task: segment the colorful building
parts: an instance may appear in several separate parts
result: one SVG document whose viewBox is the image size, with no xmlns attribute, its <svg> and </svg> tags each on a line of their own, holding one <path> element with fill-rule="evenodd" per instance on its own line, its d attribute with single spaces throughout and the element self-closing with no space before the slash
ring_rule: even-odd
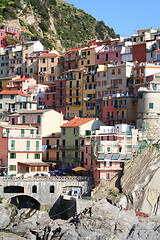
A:
<svg viewBox="0 0 160 240">
<path fill-rule="evenodd" d="M 18 28 L 14 28 L 6 26 L 1 26 L 0 29 L 0 47 L 5 47 L 9 45 L 14 45 L 11 42 L 12 42 L 12 38 L 13 39 L 18 42 L 21 38 L 20 37 L 19 29 Z M 11 41 L 10 40 L 11 38 Z"/>
<path fill-rule="evenodd" d="M 39 59 L 38 64 L 38 83 L 41 83 L 46 84 L 55 82 L 55 79 L 60 78 L 64 69 L 64 57 L 63 57 L 55 50 L 53 50 L 48 53 L 44 54 L 42 54 L 37 58 Z"/>
<path fill-rule="evenodd" d="M 58 133 L 53 133 L 49 135 L 48 136 L 43 138 L 42 143 L 46 150 L 42 153 L 42 156 L 43 162 L 46 162 L 51 165 L 51 169 L 62 169 L 62 159 L 61 142 L 61 132 L 56 132 Z"/>
<path fill-rule="evenodd" d="M 71 120 L 65 124 L 61 126 L 61 139 L 62 159 L 62 167 L 65 168 L 69 167 L 80 166 L 84 164 L 84 156 L 81 150 L 81 144 L 82 138 L 83 138 L 87 135 L 89 135 L 94 134 L 96 129 L 100 129 L 98 128 L 102 125 L 104 125 L 99 119 L 93 118 L 79 118 L 75 117 L 75 118 Z"/>
<path fill-rule="evenodd" d="M 37 172 L 48 172 L 48 165 L 44 164 L 42 161 L 42 139 L 41 135 L 37 135 L 36 130 L 37 129 L 29 126 L 25 126 L 1 124 L 0 127 L 0 150 L 1 162 L 0 166 L 1 170 L 4 169 L 7 174 L 28 173 L 34 174 Z"/>
</svg>

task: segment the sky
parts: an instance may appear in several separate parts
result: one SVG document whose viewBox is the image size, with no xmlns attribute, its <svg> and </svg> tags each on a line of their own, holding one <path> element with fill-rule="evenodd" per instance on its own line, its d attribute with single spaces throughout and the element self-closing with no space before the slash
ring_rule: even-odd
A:
<svg viewBox="0 0 160 240">
<path fill-rule="evenodd" d="M 146 0 L 135 0 L 130 2 L 127 0 L 116 0 L 112 1 L 102 0 L 63 0 L 69 3 L 80 9 L 81 9 L 95 17 L 97 21 L 103 20 L 105 24 L 111 28 L 113 28 L 116 34 L 120 34 L 121 37 L 131 37 L 132 34 L 136 34 L 138 30 L 151 28 L 156 29 L 160 28 L 160 15 L 159 11 L 160 7 L 160 0 L 152 0 L 151 2 Z"/>
</svg>

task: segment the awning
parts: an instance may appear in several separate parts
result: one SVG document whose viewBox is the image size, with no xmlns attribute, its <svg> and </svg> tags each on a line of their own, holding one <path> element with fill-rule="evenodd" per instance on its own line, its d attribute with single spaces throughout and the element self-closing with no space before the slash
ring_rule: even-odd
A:
<svg viewBox="0 0 160 240">
<path fill-rule="evenodd" d="M 80 167 L 73 168 L 72 170 L 76 172 L 81 171 L 86 171 L 88 170 L 84 168 L 79 166 Z"/>
<path fill-rule="evenodd" d="M 29 166 L 49 166 L 49 164 L 42 162 L 34 162 L 36 163 L 32 162 L 18 162 L 18 164 L 21 164 Z"/>
</svg>

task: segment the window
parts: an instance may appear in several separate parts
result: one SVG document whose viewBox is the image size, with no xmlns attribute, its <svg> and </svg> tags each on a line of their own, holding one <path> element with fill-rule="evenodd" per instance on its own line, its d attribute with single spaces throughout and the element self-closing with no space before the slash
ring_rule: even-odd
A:
<svg viewBox="0 0 160 240">
<path fill-rule="evenodd" d="M 2 109 L 2 103 L 0 103 L 0 109 Z"/>
<path fill-rule="evenodd" d="M 84 65 L 84 61 L 81 61 L 81 65 Z"/>
<path fill-rule="evenodd" d="M 30 73 L 34 72 L 33 71 L 32 67 L 30 70 Z"/>
<path fill-rule="evenodd" d="M 54 193 L 54 186 L 50 186 L 50 193 Z"/>
<path fill-rule="evenodd" d="M 51 67 L 51 72 L 53 75 L 54 71 L 54 67 Z"/>
<path fill-rule="evenodd" d="M 59 160 L 59 152 L 56 152 L 56 160 Z"/>
<path fill-rule="evenodd" d="M 49 160 L 49 152 L 47 150 L 46 155 L 46 160 Z"/>
<path fill-rule="evenodd" d="M 22 116 L 22 122 L 24 125 L 25 121 L 25 116 Z"/>
<path fill-rule="evenodd" d="M 90 64 L 90 60 L 87 60 L 87 64 Z"/>
<path fill-rule="evenodd" d="M 116 58 L 118 58 L 118 52 L 116 52 L 115 55 Z"/>
<path fill-rule="evenodd" d="M 97 54 L 96 58 L 97 56 L 97 60 L 99 60 L 99 54 Z"/>
<path fill-rule="evenodd" d="M 25 130 L 23 129 L 21 129 L 21 137 L 24 137 Z"/>
<path fill-rule="evenodd" d="M 106 77 L 106 72 L 103 72 L 103 77 Z"/>
<path fill-rule="evenodd" d="M 86 147 L 86 153 L 88 153 L 88 147 Z"/>
<path fill-rule="evenodd" d="M 31 59 L 31 63 L 33 63 L 33 59 Z"/>
<path fill-rule="evenodd" d="M 118 69 L 118 74 L 121 74 L 121 69 Z"/>
<path fill-rule="evenodd" d="M 110 152 L 110 147 L 107 147 L 107 152 Z"/>
<path fill-rule="evenodd" d="M 12 99 L 14 99 L 14 95 L 12 93 L 11 98 Z"/>
<path fill-rule="evenodd" d="M 32 186 L 32 193 L 37 193 L 37 186 L 33 185 L 35 186 Z"/>
<path fill-rule="evenodd" d="M 62 145 L 65 146 L 65 139 L 62 140 Z"/>
<path fill-rule="evenodd" d="M 30 141 L 26 141 L 26 150 L 30 150 Z"/>
<path fill-rule="evenodd" d="M 27 44 L 25 49 L 28 50 L 28 46 Z"/>
<path fill-rule="evenodd" d="M 88 159 L 86 158 L 85 164 L 88 165 Z"/>
<path fill-rule="evenodd" d="M 53 63 L 54 62 L 54 58 L 51 58 L 51 62 Z"/>
<path fill-rule="evenodd" d="M 11 150 L 15 150 L 15 140 L 11 140 Z"/>
<path fill-rule="evenodd" d="M 115 69 L 112 69 L 112 75 L 115 74 Z"/>
<path fill-rule="evenodd" d="M 16 171 L 16 165 L 10 165 L 9 168 L 10 171 Z"/>
<path fill-rule="evenodd" d="M 0 95 L 0 99 L 3 99 L 3 95 Z"/>
<path fill-rule="evenodd" d="M 109 163 L 111 168 L 112 165 L 112 162 Z"/>
<path fill-rule="evenodd" d="M 81 79 L 81 71 L 79 74 L 79 79 Z"/>
<path fill-rule="evenodd" d="M 37 123 L 40 123 L 41 121 L 41 116 L 39 114 L 37 117 Z"/>
<path fill-rule="evenodd" d="M 34 159 L 40 159 L 40 154 L 34 154 Z"/>
<path fill-rule="evenodd" d="M 62 129 L 62 134 L 65 135 L 65 128 Z"/>
<path fill-rule="evenodd" d="M 77 160 L 78 156 L 78 152 L 75 152 L 75 157 Z"/>
<path fill-rule="evenodd" d="M 42 62 L 45 63 L 45 59 L 43 57 Z"/>
<path fill-rule="evenodd" d="M 153 109 L 153 103 L 149 103 L 149 109 Z"/>
<path fill-rule="evenodd" d="M 40 150 L 39 149 L 39 141 L 36 141 L 36 151 Z"/>
<path fill-rule="evenodd" d="M 89 50 L 87 54 L 90 55 L 90 51 Z"/>
<path fill-rule="evenodd" d="M 108 61 L 108 54 L 106 54 L 106 61 Z"/>
<path fill-rule="evenodd" d="M 10 159 L 16 159 L 16 153 L 10 153 Z"/>
</svg>

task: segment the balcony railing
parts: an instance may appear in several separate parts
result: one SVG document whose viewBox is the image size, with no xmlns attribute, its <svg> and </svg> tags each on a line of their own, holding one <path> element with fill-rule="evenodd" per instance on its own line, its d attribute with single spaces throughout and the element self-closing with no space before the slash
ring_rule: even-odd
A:
<svg viewBox="0 0 160 240">
<path fill-rule="evenodd" d="M 118 84 L 113 84 L 108 87 L 109 88 L 118 88 Z"/>
<path fill-rule="evenodd" d="M 71 85 L 66 85 L 66 89 L 72 89 L 77 88 L 81 88 L 81 87 L 80 83 L 79 85 L 73 84 Z"/>
<path fill-rule="evenodd" d="M 14 151 L 12 152 L 43 152 L 44 151 L 43 148 L 36 149 L 32 149 L 26 148 L 26 150 L 24 149 L 18 149 L 12 150 L 12 148 L 9 148 L 8 151 L 10 152 Z"/>
<path fill-rule="evenodd" d="M 114 105 L 115 108 L 119 109 L 123 108 L 126 108 L 126 105 L 124 104 L 120 104 L 122 105 Z"/>
<path fill-rule="evenodd" d="M 56 94 L 56 97 L 59 98 L 64 98 L 64 96 L 60 94 Z"/>
<path fill-rule="evenodd" d="M 61 149 L 61 145 L 48 145 L 47 148 L 48 151 L 50 149 L 55 150 L 60 150 Z"/>
<path fill-rule="evenodd" d="M 79 60 L 79 57 L 68 57 L 70 58 L 65 58 L 66 63 L 68 61 L 75 61 Z"/>
<path fill-rule="evenodd" d="M 26 134 L 22 135 L 24 134 L 18 133 L 10 133 L 4 132 L 2 135 L 2 137 L 17 138 L 25 138 L 36 139 L 40 139 L 43 137 L 40 135 Z"/>
<path fill-rule="evenodd" d="M 67 145 L 67 146 L 62 145 L 61 148 L 63 150 L 80 150 L 80 146 L 71 145 Z"/>
<path fill-rule="evenodd" d="M 75 94 L 77 93 L 72 93 L 70 96 L 70 93 L 66 93 L 66 96 L 69 97 L 76 97 L 81 96 L 81 93 Z"/>
</svg>

